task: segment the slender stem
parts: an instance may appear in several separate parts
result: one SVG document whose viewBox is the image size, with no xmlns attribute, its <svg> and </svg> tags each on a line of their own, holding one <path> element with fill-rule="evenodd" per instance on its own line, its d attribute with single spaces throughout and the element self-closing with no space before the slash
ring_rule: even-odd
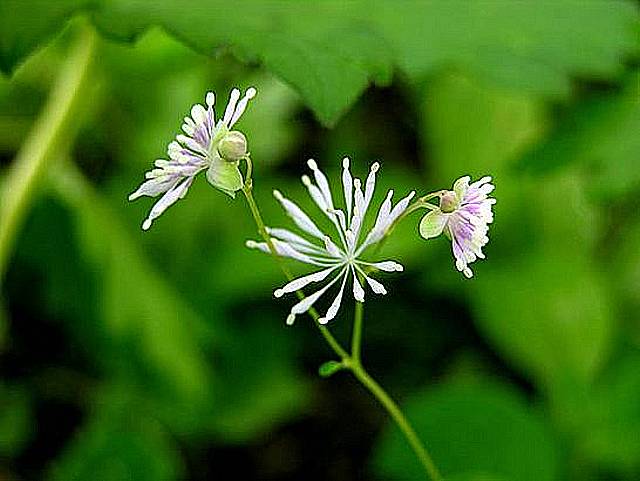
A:
<svg viewBox="0 0 640 481">
<path fill-rule="evenodd" d="M 66 62 L 62 67 L 46 104 L 27 139 L 18 153 L 6 177 L 0 197 L 0 283 L 7 267 L 12 248 L 38 184 L 54 151 L 62 139 L 73 118 L 74 113 L 81 101 L 81 93 L 87 84 L 88 75 L 96 44 L 96 35 L 92 28 L 87 26 L 82 31 Z"/>
<path fill-rule="evenodd" d="M 441 194 L 438 192 L 434 192 L 418 199 L 403 212 L 387 229 L 383 237 L 376 245 L 373 252 L 374 255 L 380 252 L 386 243 L 390 235 L 399 223 L 409 215 L 416 211 L 424 208 L 432 210 L 436 209 L 437 207 L 427 201 Z M 373 269 L 370 268 L 366 270 L 368 272 Z"/>
<path fill-rule="evenodd" d="M 278 254 L 271 238 L 268 233 L 260 212 L 252 193 L 252 180 L 248 179 L 244 186 L 243 191 L 260 235 L 266 243 L 271 253 L 278 263 L 283 273 L 289 281 L 293 279 L 293 276 Z M 349 355 L 346 351 L 331 333 L 327 327 L 317 322 L 320 316 L 314 308 L 310 308 L 308 312 L 312 319 L 331 348 L 342 361 L 349 359 Z M 305 295 L 300 291 L 295 292 L 301 300 Z"/>
<path fill-rule="evenodd" d="M 363 316 L 363 304 L 356 301 L 352 342 L 352 351 L 350 356 L 327 328 L 318 322 L 319 315 L 312 307 L 308 312 L 329 345 L 340 358 L 344 367 L 352 372 L 358 381 L 366 387 L 388 412 L 392 418 L 397 424 L 424 468 L 430 480 L 439 481 L 443 479 L 429 454 L 409 422 L 398 406 L 380 385 L 366 372 L 361 363 L 361 347 Z M 293 277 L 281 258 L 278 254 L 271 238 L 268 233 L 260 212 L 252 193 L 252 179 L 247 175 L 245 185 L 242 189 L 259 232 L 287 279 L 292 280 Z M 247 173 L 251 172 L 250 160 L 248 160 Z M 304 294 L 297 290 L 298 297 L 303 298 Z"/>
<path fill-rule="evenodd" d="M 443 479 L 431 457 L 417 435 L 409 422 L 398 406 L 382 387 L 373 379 L 359 363 L 353 363 L 350 368 L 356 378 L 371 392 L 387 411 L 401 430 L 429 477 L 433 481 L 441 481 Z"/>
<path fill-rule="evenodd" d="M 351 354 L 353 361 L 360 364 L 361 358 L 361 347 L 362 333 L 363 317 L 363 313 L 364 303 L 356 301 L 355 306 L 354 320 L 352 337 Z"/>
</svg>

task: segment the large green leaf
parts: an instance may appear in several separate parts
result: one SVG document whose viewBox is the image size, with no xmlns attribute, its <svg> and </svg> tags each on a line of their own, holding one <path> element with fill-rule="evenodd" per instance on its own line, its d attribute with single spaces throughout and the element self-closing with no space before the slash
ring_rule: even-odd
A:
<svg viewBox="0 0 640 481">
<path fill-rule="evenodd" d="M 405 403 L 403 409 L 419 436 L 431 453 L 434 461 L 446 479 L 484 481 L 552 481 L 556 479 L 557 465 L 556 444 L 549 429 L 518 395 L 502 386 L 491 383 L 473 385 L 446 384 L 419 394 Z M 424 478 L 424 473 L 405 440 L 394 425 L 390 425 L 382 434 L 374 456 L 375 468 L 379 473 L 400 481 L 413 481 Z"/>
<path fill-rule="evenodd" d="M 376 12 L 376 19 L 382 27 L 385 35 L 394 48 L 397 63 L 413 78 L 426 75 L 440 67 L 458 67 L 469 71 L 489 84 L 503 86 L 529 92 L 556 95 L 570 91 L 569 75 L 578 73 L 605 76 L 621 71 L 620 52 L 637 51 L 639 46 L 634 28 L 638 22 L 637 11 L 631 3 L 598 1 L 587 2 L 561 1 L 546 4 L 543 9 L 537 2 L 515 2 L 505 1 L 462 1 L 404 2 L 399 7 L 398 2 L 380 2 L 381 10 Z"/>
<path fill-rule="evenodd" d="M 503 1 L 489 2 L 387 2 L 371 0 L 344 2 L 325 0 L 300 2 L 278 1 L 274 2 L 206 0 L 185 7 L 180 0 L 165 0 L 151 3 L 141 0 L 95 0 L 94 21 L 101 31 L 114 38 L 131 41 L 152 25 L 158 25 L 203 54 L 210 55 L 227 46 L 243 61 L 257 61 L 297 90 L 323 123 L 331 125 L 351 106 L 370 82 L 388 83 L 393 65 L 401 68 L 414 80 L 419 80 L 441 68 L 452 67 L 469 71 L 491 84 L 542 94 L 558 96 L 569 92 L 571 75 L 584 74 L 608 78 L 621 73 L 621 58 L 639 49 L 634 28 L 638 20 L 637 11 L 631 2 L 587 2 L 559 1 L 540 9 L 536 3 Z M 5 47 L 0 53 L 1 65 L 6 72 L 46 38 L 53 25 L 62 26 L 61 17 L 86 4 L 67 2 L 20 1 L 15 15 L 10 8 L 4 16 L 9 27 L 3 30 Z M 25 12 L 38 11 L 38 20 L 48 28 L 14 28 L 24 24 Z M 17 49 L 18 44 L 30 47 Z"/>
<path fill-rule="evenodd" d="M 201 1 L 185 10 L 183 2 L 171 0 L 155 3 L 151 9 L 148 2 L 114 0 L 104 4 L 93 18 L 102 32 L 120 39 L 133 39 L 150 25 L 159 25 L 200 52 L 209 55 L 222 47 L 231 47 L 237 56 L 247 61 L 260 61 L 269 70 L 299 91 L 305 101 L 325 124 L 333 124 L 356 99 L 372 79 L 386 84 L 390 78 L 391 70 L 390 53 L 388 47 L 367 22 L 358 21 L 358 12 L 362 11 L 362 3 L 320 2 L 237 2 L 232 5 L 220 0 Z"/>
</svg>

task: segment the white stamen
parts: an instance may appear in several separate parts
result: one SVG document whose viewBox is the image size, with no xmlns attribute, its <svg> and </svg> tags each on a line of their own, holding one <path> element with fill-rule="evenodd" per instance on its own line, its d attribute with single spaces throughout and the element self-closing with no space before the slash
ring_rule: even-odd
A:
<svg viewBox="0 0 640 481">
<path fill-rule="evenodd" d="M 234 88 L 230 95 L 229 101 L 225 110 L 224 116 L 222 122 L 228 127 L 230 124 L 231 119 L 235 111 L 238 100 L 240 96 L 240 91 L 236 88 Z"/>
</svg>

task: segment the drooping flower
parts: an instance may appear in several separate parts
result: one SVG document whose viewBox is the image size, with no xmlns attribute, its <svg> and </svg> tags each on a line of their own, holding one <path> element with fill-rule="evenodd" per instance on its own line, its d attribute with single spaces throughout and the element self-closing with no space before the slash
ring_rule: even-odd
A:
<svg viewBox="0 0 640 481">
<path fill-rule="evenodd" d="M 255 88 L 251 87 L 245 93 L 244 97 L 240 100 L 240 90 L 233 89 L 223 117 L 216 122 L 214 109 L 215 97 L 214 92 L 208 92 L 205 97 L 207 108 L 197 103 L 191 109 L 191 116 L 185 117 L 182 129 L 186 135 L 180 134 L 168 145 L 167 154 L 170 160 L 159 159 L 154 162 L 155 168 L 145 174 L 146 181 L 128 197 L 131 201 L 143 196 L 155 197 L 164 194 L 154 205 L 142 226 L 143 230 L 148 230 L 155 219 L 174 203 L 185 196 L 196 175 L 206 169 L 207 180 L 216 188 L 233 197 L 243 186 L 243 178 L 239 168 L 239 161 L 247 155 L 247 145 L 245 136 L 240 132 L 230 130 L 244 113 L 248 103 L 256 94 Z"/>
<path fill-rule="evenodd" d="M 488 236 L 489 224 L 493 222 L 492 206 L 496 203 L 496 199 L 487 196 L 496 188 L 491 182 L 491 177 L 487 176 L 471 184 L 469 176 L 465 176 L 455 181 L 452 191 L 443 191 L 440 195 L 440 207 L 435 207 L 422 218 L 419 228 L 420 234 L 426 239 L 436 237 L 443 233 L 450 238 L 457 269 L 463 273 L 468 279 L 474 275 L 468 265 L 478 258 L 485 259 L 481 248 L 488 243 Z"/>
<path fill-rule="evenodd" d="M 307 238 L 283 228 L 266 228 L 278 256 L 291 258 L 316 267 L 317 271 L 293 280 L 273 292 L 276 297 L 295 292 L 313 283 L 325 282 L 324 286 L 294 305 L 287 318 L 287 324 L 293 324 L 296 315 L 307 312 L 332 286 L 339 284 L 339 290 L 331 305 L 319 321 L 324 324 L 335 318 L 339 310 L 347 283 L 351 278 L 353 298 L 359 302 L 364 302 L 365 293 L 360 280 L 365 281 L 375 294 L 386 294 L 386 289 L 381 283 L 369 275 L 369 271 L 375 269 L 386 272 L 403 271 L 403 266 L 392 260 L 369 262 L 360 258 L 366 249 L 382 240 L 393 222 L 404 212 L 413 196 L 414 191 L 392 206 L 393 189 L 389 191 L 379 210 L 373 226 L 368 233 L 363 233 L 362 229 L 374 192 L 376 176 L 379 166 L 377 162 L 373 164 L 363 187 L 361 180 L 352 176 L 349 169 L 349 159 L 343 159 L 342 188 L 344 199 L 344 211 L 336 205 L 327 179 L 314 160 L 309 160 L 308 165 L 313 172 L 315 183 L 305 174 L 302 180 L 314 202 L 333 225 L 332 235 L 325 234 L 299 206 L 276 190 L 273 195 Z M 270 254 L 269 245 L 265 242 L 248 241 L 247 246 Z"/>
</svg>

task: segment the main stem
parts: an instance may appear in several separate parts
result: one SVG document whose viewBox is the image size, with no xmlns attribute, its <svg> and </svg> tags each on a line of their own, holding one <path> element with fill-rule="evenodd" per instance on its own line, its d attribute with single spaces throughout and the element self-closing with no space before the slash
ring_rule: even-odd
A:
<svg viewBox="0 0 640 481">
<path fill-rule="evenodd" d="M 81 100 L 81 93 L 86 85 L 91 61 L 94 55 L 96 35 L 91 27 L 84 26 L 66 62 L 62 66 L 45 107 L 15 159 L 6 177 L 0 199 L 0 285 L 5 271 L 16 236 L 21 226 L 40 179 L 45 171 L 49 160 L 73 119 L 73 115 Z"/>
<path fill-rule="evenodd" d="M 389 395 L 368 373 L 362 366 L 359 361 L 352 363 L 350 368 L 354 375 L 373 395 L 387 411 L 399 427 L 421 464 L 432 481 L 440 481 L 443 479 L 431 457 L 408 420 L 394 400 Z"/>
<path fill-rule="evenodd" d="M 389 395 L 368 373 L 361 364 L 361 347 L 363 316 L 363 304 L 356 301 L 351 355 L 346 351 L 326 327 L 318 322 L 319 315 L 313 307 L 308 311 L 314 322 L 329 345 L 340 359 L 344 367 L 352 372 L 356 378 L 382 405 L 396 423 L 407 440 L 427 474 L 432 481 L 442 481 L 442 477 L 429 454 L 409 422 L 398 406 Z M 252 179 L 248 178 L 243 191 L 260 235 L 266 243 L 270 251 L 288 280 L 292 280 L 293 276 L 281 259 L 268 233 L 260 212 L 252 193 Z M 297 291 L 298 297 L 303 299 L 304 295 L 301 291 Z M 249 158 L 248 165 L 252 165 Z"/>
<path fill-rule="evenodd" d="M 352 340 L 351 355 L 354 362 L 360 362 L 361 358 L 361 344 L 362 334 L 363 314 L 364 304 L 361 302 L 356 302 L 355 307 L 354 322 L 353 327 Z"/>
</svg>

